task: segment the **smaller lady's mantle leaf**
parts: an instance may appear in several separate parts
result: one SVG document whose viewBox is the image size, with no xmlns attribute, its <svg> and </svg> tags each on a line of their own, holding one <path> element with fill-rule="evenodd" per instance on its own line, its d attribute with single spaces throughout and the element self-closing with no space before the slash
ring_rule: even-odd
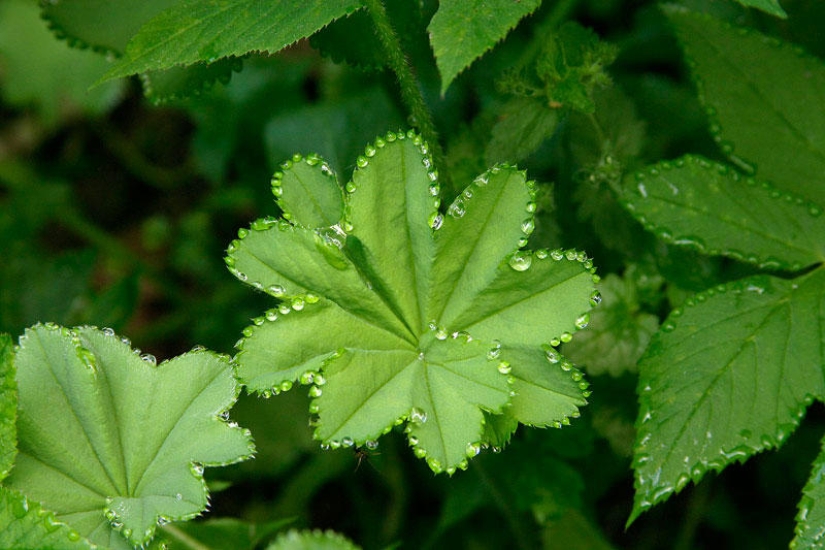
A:
<svg viewBox="0 0 825 550">
<path fill-rule="evenodd" d="M 86 539 L 82 538 L 78 532 L 56 519 L 53 513 L 43 509 L 40 504 L 29 500 L 23 495 L 0 485 L 0 548 L 34 549 L 47 550 L 52 549 L 69 550 L 94 548 Z"/>
<path fill-rule="evenodd" d="M 202 476 L 203 466 L 224 465 L 248 458 L 254 450 L 248 432 L 225 422 L 222 417 L 235 402 L 239 389 L 228 359 L 208 351 L 193 351 L 156 366 L 153 356 L 134 351 L 111 331 L 85 327 L 72 330 L 51 325 L 37 325 L 22 336 L 16 359 L 19 407 L 17 460 L 5 484 L 37 501 L 56 514 L 56 518 L 96 544 L 114 548 L 129 548 L 148 543 L 160 522 L 193 518 L 205 509 L 208 495 Z"/>
<path fill-rule="evenodd" d="M 492 440 L 484 435 L 485 413 L 506 415 L 512 428 L 518 423 L 561 426 L 585 404 L 587 382 L 554 348 L 587 323 L 593 289 L 593 265 L 583 252 L 522 250 L 533 227 L 533 187 L 521 171 L 501 165 L 476 179 L 448 208 L 446 216 L 439 211 L 437 175 L 421 137 L 411 133 L 390 133 L 366 148 L 351 181 L 341 189 L 328 165 L 317 156 L 294 156 L 273 179 L 273 189 L 285 218 L 258 220 L 229 245 L 227 264 L 238 279 L 283 301 L 254 322 L 239 345 L 239 374 L 250 389 L 269 395 L 290 389 L 294 383 L 313 384 L 311 412 L 317 415 L 315 436 L 331 447 L 365 445 L 406 420 L 410 444 L 434 471 L 453 472 Z"/>
</svg>

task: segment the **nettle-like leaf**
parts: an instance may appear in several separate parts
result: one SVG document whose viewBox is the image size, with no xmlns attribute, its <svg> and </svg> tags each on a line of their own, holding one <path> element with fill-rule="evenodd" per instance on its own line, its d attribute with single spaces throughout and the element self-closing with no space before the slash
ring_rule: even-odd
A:
<svg viewBox="0 0 825 550">
<path fill-rule="evenodd" d="M 153 356 L 133 351 L 128 342 L 115 336 L 113 331 L 82 327 L 72 330 L 52 325 L 39 325 L 25 331 L 16 358 L 19 407 L 18 425 L 18 453 L 13 470 L 4 483 L 54 512 L 56 518 L 96 544 L 114 548 L 129 548 L 150 542 L 159 523 L 192 518 L 206 509 L 208 494 L 202 475 L 204 466 L 224 465 L 248 458 L 253 451 L 248 431 L 226 423 L 223 417 L 238 397 L 239 388 L 227 358 L 204 350 L 191 352 L 156 366 Z"/>
<path fill-rule="evenodd" d="M 825 217 L 821 206 L 800 196 L 778 190 L 770 183 L 743 176 L 728 166 L 689 155 L 673 161 L 664 161 L 636 174 L 626 196 L 626 206 L 642 224 L 665 242 L 688 246 L 709 255 L 722 255 L 754 264 L 762 268 L 796 270 L 825 261 Z"/>
<path fill-rule="evenodd" d="M 273 3 L 263 0 L 243 0 L 228 2 L 217 0 L 180 0 L 150 20 L 128 41 L 122 59 L 105 75 L 107 79 L 202 62 L 212 62 L 224 57 L 242 56 L 250 52 L 276 52 L 295 42 L 312 34 L 334 20 L 361 8 L 360 0 L 330 0 L 323 2 L 306 2 L 302 0 L 290 0 Z"/>
<path fill-rule="evenodd" d="M 822 181 L 825 170 L 825 66 L 822 61 L 801 51 L 798 47 L 754 31 L 734 27 L 703 14 L 699 14 L 669 5 L 665 10 L 685 51 L 702 102 L 706 107 L 711 124 L 710 129 L 722 150 L 740 168 L 772 183 L 783 190 L 801 194 L 821 205 L 825 203 L 825 186 Z"/>
<path fill-rule="evenodd" d="M 636 497 L 631 520 L 647 509 L 685 487 L 691 481 L 698 482 L 709 469 L 720 470 L 732 462 L 743 461 L 757 452 L 778 446 L 795 428 L 812 400 L 825 398 L 825 383 L 822 370 L 825 360 L 825 270 L 819 269 L 806 276 L 790 281 L 764 276 L 722 285 L 690 298 L 684 307 L 673 311 L 639 363 L 640 407 L 634 463 L 636 478 Z"/>
<path fill-rule="evenodd" d="M 431 42 L 442 81 L 441 90 L 442 95 L 458 75 L 478 58 L 492 48 L 510 32 L 520 21 L 539 7 L 541 0 L 524 0 L 516 3 L 511 0 L 440 0 L 439 7 L 428 27 Z"/>
<path fill-rule="evenodd" d="M 410 444 L 434 471 L 455 472 L 486 444 L 501 445 L 519 422 L 539 426 L 566 424 L 585 402 L 587 382 L 554 348 L 587 322 L 593 291 L 592 261 L 575 250 L 522 250 L 533 227 L 534 191 L 523 172 L 501 164 L 473 181 L 442 215 L 439 206 L 437 176 L 426 146 L 417 134 L 391 133 L 367 147 L 344 194 L 329 166 L 317 156 L 294 156 L 273 179 L 273 190 L 284 213 L 284 219 L 260 219 L 228 246 L 227 266 L 240 280 L 282 301 L 246 329 L 238 347 L 239 376 L 249 389 L 267 395 L 290 389 L 295 382 L 310 384 L 316 437 L 329 447 L 372 444 L 382 434 L 405 422 Z"/>
<path fill-rule="evenodd" d="M 814 97 L 821 95 L 819 80 L 825 76 L 821 64 L 776 42 L 676 8 L 667 10 L 685 46 L 705 104 L 715 107 L 711 114 L 726 122 L 735 143 L 722 143 L 723 150 L 742 168 L 750 169 L 743 159 L 759 158 L 758 179 L 742 177 L 731 168 L 691 156 L 656 165 L 626 180 L 623 199 L 629 211 L 664 241 L 691 246 L 707 254 L 724 255 L 768 269 L 799 273 L 796 277 L 783 279 L 762 275 L 707 289 L 670 313 L 639 363 L 640 408 L 634 461 L 636 497 L 630 520 L 706 473 L 780 444 L 794 430 L 811 401 L 825 399 L 825 228 L 821 128 L 816 127 L 823 112 Z M 821 503 L 816 500 L 822 490 L 817 461 L 801 502 L 796 535 L 801 543 L 821 536 Z M 755 134 L 770 141 L 773 151 L 763 153 L 749 144 Z M 765 112 L 741 110 L 741 106 L 754 100 Z M 746 157 L 733 156 L 733 151 L 749 151 Z M 729 87 L 732 72 L 738 84 Z M 783 80 L 781 88 L 772 79 Z"/>
<path fill-rule="evenodd" d="M 72 46 L 83 48 L 87 47 L 114 57 L 122 56 L 127 44 L 143 25 L 162 12 L 178 4 L 181 0 L 148 0 L 137 3 L 112 2 L 107 0 L 62 0 L 58 2 L 45 2 L 42 6 L 42 15 L 58 38 L 64 38 Z M 233 72 L 239 69 L 240 59 L 226 58 L 210 63 L 203 61 L 189 66 L 145 71 L 140 74 L 146 96 L 155 101 L 162 101 L 196 93 L 210 86 L 217 80 L 227 81 Z M 93 77 L 98 78 L 105 72 L 108 65 L 101 56 L 98 60 L 102 65 Z M 83 89 L 87 89 L 90 81 L 87 77 L 83 82 Z"/>
</svg>

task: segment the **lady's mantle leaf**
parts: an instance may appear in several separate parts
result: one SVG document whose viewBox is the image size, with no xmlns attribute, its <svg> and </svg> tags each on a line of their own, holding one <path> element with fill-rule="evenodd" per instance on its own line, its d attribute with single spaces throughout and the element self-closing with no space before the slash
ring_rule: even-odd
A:
<svg viewBox="0 0 825 550">
<path fill-rule="evenodd" d="M 5 479 L 12 467 L 17 451 L 16 423 L 17 415 L 17 392 L 15 380 L 14 357 L 12 338 L 6 334 L 0 334 L 0 481 Z"/>
<path fill-rule="evenodd" d="M 801 194 L 821 205 L 825 204 L 825 186 L 821 183 L 825 169 L 825 65 L 815 57 L 802 53 L 797 47 L 750 30 L 738 29 L 703 14 L 693 13 L 675 6 L 668 6 L 666 11 L 685 49 L 701 100 L 708 110 L 712 131 L 724 152 L 739 166 L 774 184 L 783 190 Z"/>
<path fill-rule="evenodd" d="M 311 412 L 318 415 L 315 436 L 331 447 L 367 444 L 406 420 L 410 443 L 433 470 L 453 472 L 490 441 L 484 436 L 485 413 L 508 415 L 505 424 L 561 425 L 583 405 L 587 383 L 553 348 L 586 323 L 593 287 L 592 263 L 579 251 L 522 251 L 533 228 L 533 189 L 522 173 L 509 166 L 496 167 L 475 180 L 448 208 L 446 216 L 439 212 L 437 178 L 425 144 L 414 133 L 390 133 L 366 148 L 343 198 L 343 217 L 331 226 L 317 227 L 340 211 L 340 190 L 327 165 L 316 156 L 292 158 L 275 177 L 273 190 L 289 220 L 260 219 L 228 246 L 227 265 L 239 279 L 282 300 L 282 304 L 254 321 L 239 346 L 239 374 L 250 389 L 269 395 L 290 389 L 296 381 L 313 385 Z"/>
<path fill-rule="evenodd" d="M 428 26 L 431 42 L 442 81 L 441 92 L 444 93 L 459 73 L 503 39 L 520 20 L 538 8 L 541 0 L 525 0 L 518 2 L 507 0 L 441 0 L 438 10 Z"/>
<path fill-rule="evenodd" d="M 123 58 L 103 77 L 108 79 L 181 65 L 189 65 L 203 61 L 211 63 L 221 57 L 240 56 L 254 51 L 274 53 L 295 42 L 312 34 L 335 19 L 359 9 L 361 5 L 358 0 L 327 0 L 323 2 L 307 2 L 300 0 L 273 2 L 265 0 L 237 0 L 229 3 L 219 0 L 181 0 L 146 23 L 132 38 L 126 46 Z"/>
<path fill-rule="evenodd" d="M 191 518 L 202 512 L 207 504 L 207 491 L 202 476 L 202 466 L 224 465 L 247 458 L 254 451 L 247 431 L 227 424 L 221 417 L 235 402 L 239 390 L 227 359 L 207 351 L 194 351 L 156 366 L 151 355 L 140 356 L 112 333 L 88 327 L 71 330 L 50 325 L 38 325 L 24 333 L 16 359 L 19 400 L 18 438 L 19 450 L 15 466 L 5 483 L 55 512 L 56 517 L 96 544 L 114 548 L 126 548 L 147 543 L 154 535 L 158 522 Z"/>
<path fill-rule="evenodd" d="M 629 178 L 625 196 L 625 205 L 645 226 L 667 242 L 688 245 L 708 254 L 721 254 L 769 268 L 797 269 L 825 261 L 825 218 L 822 207 L 796 196 L 780 192 L 768 183 L 742 178 L 727 166 L 687 155 L 679 160 L 662 162 L 636 174 L 635 181 Z"/>
<path fill-rule="evenodd" d="M 819 269 L 804 277 L 788 281 L 769 277 L 760 277 L 729 284 L 691 298 L 684 309 L 674 310 L 652 342 L 639 365 L 640 410 L 634 463 L 636 495 L 631 521 L 642 512 L 680 490 L 691 481 L 699 481 L 708 469 L 720 470 L 733 461 L 741 461 L 764 449 L 778 446 L 796 426 L 812 399 L 825 399 L 825 383 L 822 370 L 825 360 L 825 270 Z"/>
<path fill-rule="evenodd" d="M 358 550 L 361 549 L 343 536 L 331 531 L 303 531 L 292 530 L 281 535 L 267 547 L 267 550 Z"/>
<path fill-rule="evenodd" d="M 0 485 L 0 548 L 17 549 L 26 548 L 44 550 L 65 550 L 86 549 L 93 548 L 87 540 L 82 538 L 78 532 L 56 519 L 54 514 L 45 510 L 36 502 L 31 501 L 21 494 Z"/>
</svg>

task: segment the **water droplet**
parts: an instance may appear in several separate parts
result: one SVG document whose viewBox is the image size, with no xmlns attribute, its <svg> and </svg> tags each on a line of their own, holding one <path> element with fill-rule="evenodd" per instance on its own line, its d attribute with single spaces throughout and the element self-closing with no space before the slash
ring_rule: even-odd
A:
<svg viewBox="0 0 825 550">
<path fill-rule="evenodd" d="M 346 437 L 342 438 L 341 443 L 342 447 L 348 448 L 353 446 L 354 444 L 354 440 L 350 437 Z"/>
<path fill-rule="evenodd" d="M 323 374 L 319 372 L 315 374 L 314 379 L 314 383 L 318 386 L 322 386 L 326 384 L 326 380 Z"/>
<path fill-rule="evenodd" d="M 572 334 L 568 332 L 564 332 L 559 336 L 559 340 L 563 343 L 567 343 L 571 341 L 572 339 Z"/>
<path fill-rule="evenodd" d="M 280 391 L 284 391 L 282 392 L 289 391 L 293 386 L 293 382 L 291 381 L 285 381 L 281 383 L 279 387 Z"/>
<path fill-rule="evenodd" d="M 500 357 L 501 353 L 501 343 L 496 343 L 493 348 L 490 349 L 487 354 L 487 360 L 495 360 Z"/>
<path fill-rule="evenodd" d="M 428 465 L 433 472 L 437 474 L 443 471 L 442 467 L 439 461 L 433 457 L 428 457 L 426 460 Z"/>
<path fill-rule="evenodd" d="M 315 398 L 321 397 L 323 390 L 319 387 L 315 385 L 310 388 L 308 394 L 310 397 Z"/>
<path fill-rule="evenodd" d="M 589 325 L 590 321 L 590 316 L 587 312 L 576 319 L 575 324 L 578 329 L 584 329 Z"/>
<path fill-rule="evenodd" d="M 535 228 L 535 224 L 533 219 L 525 219 L 521 225 L 521 229 L 524 234 L 529 235 L 533 232 Z"/>
<path fill-rule="evenodd" d="M 481 444 L 477 442 L 475 443 L 468 443 L 466 449 L 465 453 L 467 457 L 471 458 L 476 456 L 480 453 L 481 449 Z"/>
<path fill-rule="evenodd" d="M 102 330 L 103 334 L 107 336 L 115 336 L 115 330 L 109 327 L 104 327 Z"/>
<path fill-rule="evenodd" d="M 201 476 L 203 475 L 204 467 L 199 463 L 193 462 L 190 466 L 190 470 L 193 474 L 197 476 Z"/>
<path fill-rule="evenodd" d="M 140 355 L 141 360 L 142 360 L 154 366 L 158 363 L 154 355 L 147 353 Z"/>
<path fill-rule="evenodd" d="M 505 361 L 501 361 L 498 365 L 497 368 L 498 372 L 505 375 L 510 373 L 512 369 L 509 363 Z"/>
<path fill-rule="evenodd" d="M 365 446 L 368 450 L 373 451 L 377 449 L 379 445 L 378 441 L 372 440 L 368 440 L 365 442 Z"/>
<path fill-rule="evenodd" d="M 419 408 L 413 407 L 410 412 L 409 418 L 412 423 L 419 424 L 424 424 L 427 420 L 427 416 L 426 412 Z"/>
<path fill-rule="evenodd" d="M 517 271 L 523 272 L 530 268 L 532 261 L 532 254 L 528 251 L 517 251 L 509 259 L 508 263 L 511 268 Z"/>
<path fill-rule="evenodd" d="M 547 347 L 549 348 L 545 350 L 545 356 L 548 362 L 555 364 L 559 363 L 561 359 L 561 355 L 555 349 Z"/>
<path fill-rule="evenodd" d="M 292 299 L 291 304 L 291 308 L 296 311 L 300 311 L 304 309 L 305 305 L 305 301 L 303 297 L 296 297 Z"/>
<path fill-rule="evenodd" d="M 177 493 L 175 496 L 175 498 L 177 501 L 181 501 L 182 499 L 183 498 L 181 493 Z"/>
<path fill-rule="evenodd" d="M 311 371 L 305 371 L 300 377 L 300 383 L 304 385 L 308 385 L 313 383 L 314 381 L 314 373 Z"/>
<path fill-rule="evenodd" d="M 358 156 L 356 160 L 356 163 L 357 167 L 362 169 L 367 167 L 368 165 L 368 161 L 366 157 L 362 156 Z"/>
<path fill-rule="evenodd" d="M 602 296 L 598 290 L 594 290 L 591 294 L 590 296 L 590 300 L 591 306 L 595 307 L 599 304 L 600 304 L 602 300 Z"/>
<path fill-rule="evenodd" d="M 428 224 L 432 229 L 437 230 L 441 228 L 443 224 L 443 216 L 437 212 L 433 212 L 430 216 L 428 220 Z"/>
</svg>

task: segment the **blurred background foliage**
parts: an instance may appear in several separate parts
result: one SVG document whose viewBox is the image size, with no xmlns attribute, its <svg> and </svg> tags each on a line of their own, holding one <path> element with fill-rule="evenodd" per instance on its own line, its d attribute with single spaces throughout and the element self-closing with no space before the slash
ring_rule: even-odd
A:
<svg viewBox="0 0 825 550">
<path fill-rule="evenodd" d="M 720 159 L 674 38 L 655 2 L 639 0 L 548 1 L 492 51 L 459 76 L 443 96 L 425 30 L 435 2 L 386 1 L 435 119 L 445 153 L 446 195 L 458 191 L 492 162 L 515 162 L 539 183 L 540 203 L 532 247 L 573 247 L 586 250 L 601 270 L 603 301 L 589 328 L 564 348 L 567 355 L 588 372 L 594 394 L 581 419 L 561 430 L 520 430 L 503 453 L 480 456 L 464 474 L 436 477 L 407 451 L 400 433 L 383 438 L 379 450 L 321 452 L 306 423 L 308 399 L 296 390 L 266 401 L 244 395 L 232 413 L 233 420 L 252 430 L 259 452 L 256 460 L 212 472 L 215 493 L 208 519 L 230 518 L 258 526 L 260 537 L 250 537 L 251 548 L 282 527 L 334 528 L 365 548 L 673 548 L 779 548 L 792 537 L 795 506 L 823 431 L 823 410 L 815 405 L 808 419 L 780 451 L 732 467 L 658 506 L 625 530 L 632 503 L 631 455 L 636 411 L 635 364 L 663 316 L 690 293 L 743 275 L 749 269 L 730 260 L 710 259 L 657 242 L 619 207 L 614 192 L 622 176 L 648 163 L 690 152 Z M 166 359 L 200 344 L 227 354 L 265 298 L 237 283 L 223 264 L 224 249 L 237 230 L 259 216 L 278 214 L 267 183 L 276 165 L 296 152 L 322 154 L 345 182 L 365 144 L 388 130 L 409 126 L 397 89 L 363 16 L 353 15 L 275 55 L 244 59 L 243 67 L 193 96 L 154 103 L 145 98 L 138 78 L 90 87 L 110 66 L 105 56 L 54 38 L 33 0 L 1 0 L 0 19 L 0 331 L 16 335 L 38 321 L 106 326 L 130 337 L 135 345 Z M 825 4 L 816 0 L 783 0 L 789 18 L 783 21 L 723 0 L 684 0 L 684 4 L 802 45 L 817 56 L 825 56 Z M 210 541 L 212 523 L 196 522 L 169 528 L 173 547 L 181 534 Z M 568 22 L 549 33 L 548 19 L 557 3 L 566 5 Z"/>
</svg>

